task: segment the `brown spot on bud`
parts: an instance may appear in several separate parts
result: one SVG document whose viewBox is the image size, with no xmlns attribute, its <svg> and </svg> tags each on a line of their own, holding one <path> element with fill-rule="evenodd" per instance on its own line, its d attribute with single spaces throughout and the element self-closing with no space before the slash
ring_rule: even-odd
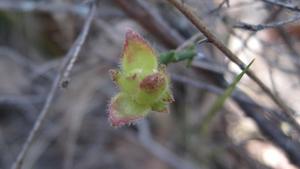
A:
<svg viewBox="0 0 300 169">
<path fill-rule="evenodd" d="M 165 76 L 160 73 L 154 73 L 156 74 L 149 75 L 144 78 L 140 84 L 140 88 L 142 89 L 150 92 L 158 89 L 164 85 L 165 82 L 166 84 L 165 77 Z"/>
</svg>

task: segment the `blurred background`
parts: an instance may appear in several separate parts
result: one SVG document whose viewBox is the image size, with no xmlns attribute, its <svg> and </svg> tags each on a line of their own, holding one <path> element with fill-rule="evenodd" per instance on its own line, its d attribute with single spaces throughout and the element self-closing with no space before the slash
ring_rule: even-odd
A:
<svg viewBox="0 0 300 169">
<path fill-rule="evenodd" d="M 211 43 L 205 41 L 205 37 L 167 0 L 96 0 L 96 11 L 88 34 L 70 76 L 70 82 L 67 89 L 59 88 L 53 103 L 24 160 L 23 169 L 198 169 L 297 169 L 300 165 L 300 136 L 294 124 L 290 123 L 287 116 L 252 80 L 244 76 L 232 96 L 228 99 L 222 109 L 209 118 L 205 118 L 216 100 L 233 80 L 240 70 L 233 64 Z M 82 30 L 90 9 L 90 0 L 0 0 L 0 169 L 6 169 L 11 167 L 41 110 L 64 57 Z M 295 111 L 294 117 L 298 122 L 300 110 L 300 47 L 299 0 L 181 0 L 181 2 L 191 6 L 190 10 L 196 13 L 208 27 L 210 31 L 242 60 L 247 64 L 255 57 L 255 61 L 251 68 L 254 73 L 279 97 Z M 175 102 L 171 104 L 169 114 L 153 112 L 144 119 L 133 125 L 116 128 L 111 127 L 107 119 L 107 105 L 112 97 L 119 91 L 110 78 L 107 70 L 118 67 L 125 33 L 129 27 L 144 36 L 159 54 L 174 49 L 179 50 L 189 45 L 196 45 L 197 53 L 190 65 L 185 61 L 168 64 L 168 71 L 170 75 Z"/>
</svg>

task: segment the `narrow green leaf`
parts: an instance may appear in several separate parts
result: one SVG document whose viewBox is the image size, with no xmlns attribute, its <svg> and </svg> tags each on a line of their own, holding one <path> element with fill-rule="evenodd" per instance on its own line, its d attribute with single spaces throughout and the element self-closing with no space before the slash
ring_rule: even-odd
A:
<svg viewBox="0 0 300 169">
<path fill-rule="evenodd" d="M 186 63 L 190 64 L 193 59 L 196 55 L 197 53 L 194 45 L 190 47 L 181 51 L 177 51 L 173 50 L 165 52 L 160 54 L 159 59 L 160 64 L 164 64 L 166 65 L 170 63 L 178 62 L 186 60 L 189 61 Z"/>
<path fill-rule="evenodd" d="M 203 134 L 206 134 L 208 128 L 210 123 L 213 118 L 217 113 L 223 106 L 227 98 L 229 98 L 235 89 L 238 83 L 246 72 L 247 72 L 250 67 L 254 61 L 254 59 L 253 59 L 240 74 L 236 76 L 236 77 L 232 83 L 232 84 L 228 86 L 228 87 L 225 91 L 215 102 L 211 108 L 206 115 L 202 122 L 200 129 Z"/>
</svg>

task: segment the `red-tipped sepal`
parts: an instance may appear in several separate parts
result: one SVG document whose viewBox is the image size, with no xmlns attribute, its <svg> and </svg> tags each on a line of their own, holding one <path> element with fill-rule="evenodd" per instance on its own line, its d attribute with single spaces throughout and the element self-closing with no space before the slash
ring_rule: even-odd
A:
<svg viewBox="0 0 300 169">
<path fill-rule="evenodd" d="M 134 102 L 130 97 L 123 93 L 119 93 L 114 97 L 112 99 L 108 109 L 109 116 L 109 120 L 112 126 L 119 127 L 128 124 L 130 124 L 141 118 L 142 118 L 148 114 L 150 108 L 144 105 L 141 105 Z"/>
</svg>

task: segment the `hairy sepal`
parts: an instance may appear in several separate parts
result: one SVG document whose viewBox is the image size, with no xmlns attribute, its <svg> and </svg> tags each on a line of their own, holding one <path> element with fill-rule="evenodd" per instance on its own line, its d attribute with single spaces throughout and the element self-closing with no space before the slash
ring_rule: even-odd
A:
<svg viewBox="0 0 300 169">
<path fill-rule="evenodd" d="M 150 109 L 148 106 L 135 103 L 127 94 L 123 93 L 119 93 L 114 97 L 112 99 L 108 109 L 109 113 L 109 120 L 112 126 L 117 127 L 123 126 L 123 125 L 132 123 L 141 118 L 142 118 L 147 115 Z"/>
<path fill-rule="evenodd" d="M 152 73 L 155 68 L 156 70 L 158 65 L 156 55 L 154 51 L 151 47 L 140 35 L 135 32 L 131 30 L 128 30 L 125 36 L 125 43 L 123 48 L 122 59 L 122 63 L 121 63 L 123 71 L 126 73 L 130 72 L 137 69 L 143 70 L 142 73 L 146 75 Z"/>
<path fill-rule="evenodd" d="M 125 42 L 122 55 L 121 64 L 121 70 L 110 70 L 110 73 L 115 84 L 119 87 L 120 91 L 115 97 L 113 97 L 109 105 L 109 120 L 112 126 L 120 127 L 126 124 L 130 124 L 141 118 L 145 117 L 149 112 L 151 110 L 159 112 L 169 112 L 169 103 L 173 102 L 174 100 L 170 91 L 169 83 L 169 79 L 167 75 L 165 66 L 158 66 L 157 58 L 154 51 L 148 43 L 139 35 L 131 30 L 129 30 L 126 34 Z"/>
</svg>

